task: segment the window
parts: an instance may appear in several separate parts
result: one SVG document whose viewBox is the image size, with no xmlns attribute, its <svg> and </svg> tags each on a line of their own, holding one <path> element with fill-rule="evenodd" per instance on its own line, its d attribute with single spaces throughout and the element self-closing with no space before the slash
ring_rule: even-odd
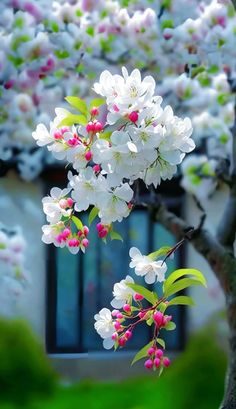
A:
<svg viewBox="0 0 236 409">
<path fill-rule="evenodd" d="M 47 321 L 46 336 L 47 352 L 52 353 L 81 353 L 89 351 L 103 351 L 102 341 L 94 329 L 94 315 L 103 307 L 109 307 L 112 296 L 113 284 L 123 278 L 128 274 L 133 275 L 133 271 L 129 269 L 129 258 L 128 251 L 131 246 L 137 246 L 145 255 L 164 245 L 174 245 L 176 239 L 159 224 L 152 221 L 150 213 L 142 208 L 132 211 L 130 216 L 121 223 L 116 223 L 115 230 L 119 232 L 124 239 L 124 243 L 117 241 L 109 241 L 106 246 L 97 236 L 96 232 L 90 232 L 90 245 L 86 254 L 80 253 L 76 256 L 72 255 L 65 249 L 59 249 L 52 246 L 47 246 Z M 165 337 L 168 350 L 178 350 L 183 347 L 185 331 L 185 307 L 172 307 L 171 313 L 177 325 L 176 331 L 166 332 Z M 125 349 L 136 350 L 149 341 L 149 328 L 145 325 L 139 325 Z M 168 271 L 170 272 L 177 268 L 183 255 L 180 250 L 173 260 L 168 261 Z M 180 199 L 170 201 L 179 209 Z M 83 221 L 86 222 L 86 215 Z M 138 281 L 136 276 L 135 281 Z"/>
</svg>

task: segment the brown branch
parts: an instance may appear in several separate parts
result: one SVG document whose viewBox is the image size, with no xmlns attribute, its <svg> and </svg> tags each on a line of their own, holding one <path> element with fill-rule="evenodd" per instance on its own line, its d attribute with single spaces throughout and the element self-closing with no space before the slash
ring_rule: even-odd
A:
<svg viewBox="0 0 236 409">
<path fill-rule="evenodd" d="M 202 227 L 200 221 L 200 225 L 195 228 L 189 240 L 194 247 L 208 262 L 222 286 L 225 292 L 228 292 L 229 272 L 233 265 L 234 261 L 233 257 L 218 241 L 211 233 Z M 190 227 L 184 220 L 178 217 L 173 213 L 167 210 L 163 204 L 161 204 L 153 210 L 154 219 L 159 222 L 179 240 L 184 237 L 186 237 L 186 233 Z"/>
</svg>

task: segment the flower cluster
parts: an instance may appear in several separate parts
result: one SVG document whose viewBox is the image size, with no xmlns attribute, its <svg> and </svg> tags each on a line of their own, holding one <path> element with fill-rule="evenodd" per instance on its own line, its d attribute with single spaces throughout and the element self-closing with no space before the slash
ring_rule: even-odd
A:
<svg viewBox="0 0 236 409">
<path fill-rule="evenodd" d="M 80 112 L 79 116 L 64 109 L 56 108 L 56 117 L 50 126 L 50 132 L 43 124 L 39 124 L 33 133 L 33 137 L 39 146 L 47 145 L 49 150 L 59 160 L 67 160 L 77 173 L 68 172 L 69 188 L 62 191 L 58 188 L 52 189 L 51 196 L 43 199 L 43 207 L 50 225 L 43 227 L 43 240 L 47 243 L 53 243 L 59 246 L 67 246 L 73 253 L 88 246 L 88 242 L 84 235 L 79 236 L 68 227 L 75 218 L 74 212 L 82 212 L 93 206 L 94 217 L 98 216 L 100 220 L 97 227 L 99 237 L 105 238 L 108 232 L 114 233 L 111 224 L 128 216 L 133 206 L 133 191 L 132 186 L 135 180 L 140 179 L 148 186 L 152 184 L 156 187 L 163 180 L 171 178 L 187 153 L 191 152 L 196 146 L 191 138 L 192 126 L 189 118 L 182 119 L 174 115 L 172 108 L 168 106 L 161 108 L 162 98 L 154 94 L 156 85 L 152 76 L 146 76 L 143 80 L 139 70 L 135 69 L 129 74 L 124 66 L 122 70 L 123 76 L 113 75 L 108 71 L 104 71 L 100 77 L 100 81 L 94 84 L 94 91 L 106 99 L 92 99 L 89 109 L 84 101 L 76 97 L 66 97 L 68 103 L 75 109 Z M 104 103 L 108 111 L 102 122 L 98 119 L 100 111 L 104 110 Z M 84 231 L 82 225 L 79 234 Z M 83 124 L 76 127 L 76 122 Z M 71 197 L 66 196 L 70 192 Z M 151 276 L 147 279 L 152 280 Z"/>
<path fill-rule="evenodd" d="M 0 52 L 0 98 L 1 102 L 0 121 L 0 156 L 3 161 L 16 160 L 19 171 L 26 180 L 33 179 L 52 159 L 42 150 L 36 150 L 32 142 L 31 133 L 40 121 L 49 124 L 52 107 L 63 103 L 63 96 L 70 94 L 77 94 L 88 97 L 92 79 L 107 67 L 112 71 L 115 62 L 118 66 L 125 63 L 150 72 L 165 86 L 166 78 L 172 82 L 183 72 L 186 64 L 194 64 L 207 69 L 230 70 L 233 76 L 235 72 L 235 51 L 234 42 L 235 14 L 230 1 L 224 2 L 215 0 L 200 3 L 196 0 L 173 0 L 163 5 L 163 1 L 150 2 L 142 0 L 129 3 L 126 8 L 121 7 L 123 3 L 109 0 L 95 1 L 71 0 L 67 2 L 55 1 L 50 5 L 44 0 L 6 0 L 0 3 L 0 12 L 3 17 L 0 24 L 1 39 Z M 211 83 L 208 90 L 201 87 L 202 113 L 208 104 L 212 88 Z M 171 105 L 179 107 L 179 100 L 176 102 L 170 87 Z M 194 111 L 198 102 L 194 99 L 189 101 Z M 184 109 L 186 100 L 180 99 Z M 183 98 L 189 95 L 188 87 Z"/>
<path fill-rule="evenodd" d="M 21 295 L 25 287 L 29 282 L 29 275 L 24 266 L 25 258 L 24 254 L 26 246 L 26 242 L 19 229 L 11 230 L 2 225 L 0 227 L 0 281 L 1 313 L 8 313 L 7 309 L 9 302 Z"/>
<path fill-rule="evenodd" d="M 193 305 L 192 298 L 185 296 L 179 296 L 168 300 L 175 293 L 191 285 L 206 285 L 205 280 L 202 274 L 197 270 L 176 270 L 166 280 L 165 275 L 167 268 L 164 260 L 154 261 L 165 253 L 165 259 L 172 253 L 173 249 L 169 248 L 163 248 L 144 257 L 137 248 L 130 248 L 130 254 L 131 260 L 130 267 L 135 269 L 136 275 L 143 276 L 148 283 L 163 282 L 163 294 L 159 299 L 155 292 L 151 291 L 144 287 L 136 284 L 131 276 L 127 275 L 126 278 L 115 284 L 113 290 L 114 299 L 110 302 L 114 310 L 102 308 L 100 312 L 94 316 L 95 322 L 94 326 L 97 332 L 103 340 L 103 346 L 106 350 L 114 347 L 114 349 L 123 348 L 132 337 L 137 326 L 144 323 L 149 326 L 153 326 L 153 335 L 151 341 L 140 350 L 133 359 L 133 363 L 143 358 L 146 359 L 144 365 L 147 369 L 159 370 L 159 374 L 170 365 L 170 360 L 164 353 L 165 347 L 165 343 L 163 339 L 158 336 L 161 330 L 175 330 L 175 324 L 172 320 L 172 316 L 165 314 L 166 309 L 172 305 L 182 304 Z M 188 275 L 192 276 L 192 281 L 182 277 Z"/>
<path fill-rule="evenodd" d="M 12 158 L 19 160 L 18 166 L 22 176 L 27 180 L 32 179 L 41 171 L 43 165 L 49 163 L 49 158 L 41 151 L 35 151 L 31 138 L 32 129 L 40 122 L 49 123 L 51 112 L 51 106 L 62 103 L 64 95 L 78 92 L 82 95 L 86 95 L 90 87 L 90 78 L 94 76 L 94 67 L 98 66 L 98 73 L 108 65 L 106 58 L 112 62 L 117 61 L 123 56 L 129 60 L 129 49 L 140 50 L 135 54 L 138 61 L 151 61 L 150 51 L 140 45 L 148 42 L 151 44 L 157 42 L 156 12 L 148 7 L 143 13 L 141 5 L 135 9 L 125 9 L 117 2 L 108 0 L 104 1 L 88 2 L 81 0 L 66 2 L 55 1 L 52 5 L 42 0 L 4 0 L 0 5 L 0 10 L 2 17 L 0 25 L 1 40 L 0 51 L 0 85 L 1 113 L 0 130 L 1 134 L 0 153 L 1 159 L 6 161 Z"/>
</svg>

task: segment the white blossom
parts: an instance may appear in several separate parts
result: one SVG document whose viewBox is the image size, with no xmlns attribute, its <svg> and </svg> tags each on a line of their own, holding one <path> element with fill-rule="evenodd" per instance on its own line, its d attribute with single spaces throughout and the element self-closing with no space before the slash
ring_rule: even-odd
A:
<svg viewBox="0 0 236 409">
<path fill-rule="evenodd" d="M 129 265 L 130 267 L 135 269 L 135 274 L 139 276 L 143 276 L 147 284 L 152 284 L 156 282 L 156 281 L 160 282 L 164 281 L 165 277 L 165 274 L 167 270 L 167 266 L 166 263 L 161 260 L 156 261 L 152 261 L 148 256 L 143 256 L 140 251 L 136 248 L 132 247 L 129 252 L 130 258 L 131 256 L 131 261 Z"/>
</svg>

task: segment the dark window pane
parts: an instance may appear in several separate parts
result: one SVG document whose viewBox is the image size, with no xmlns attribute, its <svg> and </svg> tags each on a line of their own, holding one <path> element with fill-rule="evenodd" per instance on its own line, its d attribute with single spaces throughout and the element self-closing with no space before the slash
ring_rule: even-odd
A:
<svg viewBox="0 0 236 409">
<path fill-rule="evenodd" d="M 57 257 L 57 309 L 56 320 L 57 324 L 56 333 L 58 347 L 70 347 L 76 345 L 78 342 L 78 336 L 80 328 L 78 328 L 78 256 L 75 256 L 69 253 L 67 249 L 63 248 L 64 249 L 59 248 L 56 253 Z"/>
</svg>

